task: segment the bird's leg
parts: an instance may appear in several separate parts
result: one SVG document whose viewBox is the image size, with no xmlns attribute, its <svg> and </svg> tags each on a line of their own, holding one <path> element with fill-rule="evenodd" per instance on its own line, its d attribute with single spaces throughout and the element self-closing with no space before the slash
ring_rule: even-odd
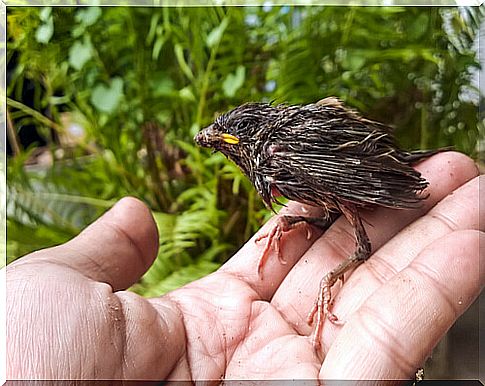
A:
<svg viewBox="0 0 485 386">
<path fill-rule="evenodd" d="M 356 239 L 356 251 L 352 255 L 323 277 L 320 283 L 319 293 L 314 305 L 307 318 L 308 323 L 312 324 L 316 314 L 316 319 L 312 339 L 312 344 L 317 352 L 321 345 L 320 341 L 321 331 L 325 317 L 332 323 L 337 323 L 338 319 L 330 310 L 331 301 L 332 301 L 331 289 L 338 279 L 343 279 L 345 273 L 361 264 L 369 258 L 371 253 L 371 245 L 369 239 L 363 226 L 362 221 L 356 208 L 348 204 L 345 206 L 339 206 L 342 212 L 348 220 L 354 227 Z"/>
<path fill-rule="evenodd" d="M 258 266 L 258 274 L 262 277 L 262 270 L 269 256 L 272 245 L 277 253 L 278 258 L 282 265 L 287 263 L 283 258 L 281 252 L 281 238 L 283 234 L 301 226 L 305 226 L 307 233 L 307 239 L 310 239 L 312 234 L 311 228 L 309 224 L 317 226 L 324 231 L 334 222 L 337 217 L 335 213 L 331 213 L 324 217 L 309 217 L 293 215 L 285 215 L 278 217 L 275 225 L 267 232 L 258 236 L 254 242 L 258 242 L 265 238 L 267 238 L 266 244 L 261 256 Z"/>
</svg>

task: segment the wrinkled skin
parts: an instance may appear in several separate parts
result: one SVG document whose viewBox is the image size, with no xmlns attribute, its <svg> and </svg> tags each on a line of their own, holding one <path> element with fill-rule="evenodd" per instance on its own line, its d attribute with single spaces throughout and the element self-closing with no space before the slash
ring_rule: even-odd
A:
<svg viewBox="0 0 485 386">
<path fill-rule="evenodd" d="M 440 153 L 416 167 L 430 183 L 429 196 L 421 209 L 401 211 L 382 208 L 361 212 L 375 252 L 371 258 L 347 277 L 344 286 L 336 285 L 333 311 L 345 325 L 324 324 L 322 337 L 323 359 L 315 355 L 308 336 L 312 329 L 304 322 L 315 298 L 321 276 L 353 252 L 355 242 L 351 226 L 341 217 L 323 236 L 315 228 L 309 241 L 303 227 L 282 236 L 286 266 L 272 257 L 265 266 L 263 280 L 258 276 L 257 265 L 263 246 L 251 240 L 217 272 L 161 297 L 146 299 L 124 290 L 139 279 L 152 263 L 157 251 L 157 231 L 149 210 L 136 199 L 126 198 L 67 244 L 33 253 L 7 266 L 7 377 L 11 379 L 213 379 L 280 379 L 285 378 L 396 379 L 411 378 L 446 331 L 477 297 L 485 281 L 479 270 L 479 240 L 484 241 L 483 226 L 479 221 L 477 169 L 471 160 L 459 153 Z M 301 204 L 292 203 L 282 212 L 298 214 L 303 210 Z M 318 208 L 305 208 L 305 214 L 318 215 Z M 274 218 L 261 231 L 268 230 Z"/>
</svg>

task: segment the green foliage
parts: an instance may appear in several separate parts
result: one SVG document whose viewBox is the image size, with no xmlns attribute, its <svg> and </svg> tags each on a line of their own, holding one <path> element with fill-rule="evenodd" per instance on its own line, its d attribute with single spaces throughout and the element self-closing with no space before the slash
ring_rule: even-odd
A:
<svg viewBox="0 0 485 386">
<path fill-rule="evenodd" d="M 395 126 L 402 145 L 411 148 L 430 148 L 449 145 L 473 155 L 478 137 L 478 91 L 472 86 L 472 70 L 478 66 L 473 44 L 481 17 L 481 8 L 265 7 L 144 8 L 124 7 L 49 8 L 8 8 L 8 62 L 17 62 L 7 88 L 9 113 L 15 133 L 33 126 L 48 142 L 45 151 L 52 163 L 29 165 L 40 149 L 22 149 L 8 160 L 8 261 L 32 250 L 60 243 L 72 237 L 121 197 L 129 194 L 141 198 L 153 211 L 160 233 L 160 250 L 155 264 L 133 289 L 145 295 L 157 295 L 217 269 L 271 214 L 264 208 L 248 180 L 220 154 L 212 154 L 194 146 L 192 138 L 199 129 L 212 121 L 215 115 L 248 100 L 296 103 L 309 103 L 330 95 L 338 96 L 365 115 Z M 27 80 L 33 84 L 33 107 L 26 106 L 24 91 Z M 73 136 L 68 121 L 84 128 L 80 136 Z"/>
<path fill-rule="evenodd" d="M 245 77 L 245 67 L 241 65 L 237 67 L 235 74 L 231 73 L 227 75 L 222 85 L 224 95 L 230 98 L 235 97 L 236 93 L 243 85 Z"/>
</svg>

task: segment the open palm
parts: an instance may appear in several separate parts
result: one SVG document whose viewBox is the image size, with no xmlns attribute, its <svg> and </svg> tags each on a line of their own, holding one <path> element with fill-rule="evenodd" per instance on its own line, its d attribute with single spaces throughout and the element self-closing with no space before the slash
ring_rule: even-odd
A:
<svg viewBox="0 0 485 386">
<path fill-rule="evenodd" d="M 26 256 L 7 268 L 7 366 L 9 379 L 183 379 L 187 380 L 316 378 L 357 379 L 410 379 L 445 332 L 478 295 L 485 281 L 478 271 L 479 252 L 478 243 L 483 231 L 479 227 L 477 171 L 472 161 L 458 153 L 441 153 L 422 163 L 418 167 L 430 184 L 430 195 L 420 210 L 402 211 L 380 208 L 362 213 L 375 255 L 334 287 L 334 304 L 332 310 L 344 324 L 324 323 L 321 354 L 315 354 L 309 336 L 313 330 L 306 322 L 306 317 L 314 302 L 322 276 L 354 251 L 355 243 L 352 228 L 342 217 L 323 235 L 316 227 L 307 241 L 305 229 L 297 229 L 283 236 L 282 251 L 287 264 L 283 265 L 275 258 L 269 258 L 261 278 L 256 271 L 263 246 L 251 240 L 217 272 L 159 298 L 145 299 L 124 290 L 139 279 L 153 261 L 158 246 L 155 226 L 147 209 L 136 199 L 123 199 L 110 211 L 69 243 Z M 292 203 L 283 212 L 317 216 L 319 210 Z M 274 218 L 261 231 L 267 230 Z"/>
</svg>

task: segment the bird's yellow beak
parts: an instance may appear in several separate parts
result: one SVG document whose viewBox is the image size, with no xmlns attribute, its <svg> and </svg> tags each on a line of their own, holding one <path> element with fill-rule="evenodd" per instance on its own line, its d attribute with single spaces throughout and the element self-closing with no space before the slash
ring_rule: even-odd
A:
<svg viewBox="0 0 485 386">
<path fill-rule="evenodd" d="M 237 138 L 237 137 L 227 133 L 223 133 L 221 136 L 222 140 L 227 143 L 230 144 L 238 144 L 239 142 L 239 138 Z"/>
</svg>

